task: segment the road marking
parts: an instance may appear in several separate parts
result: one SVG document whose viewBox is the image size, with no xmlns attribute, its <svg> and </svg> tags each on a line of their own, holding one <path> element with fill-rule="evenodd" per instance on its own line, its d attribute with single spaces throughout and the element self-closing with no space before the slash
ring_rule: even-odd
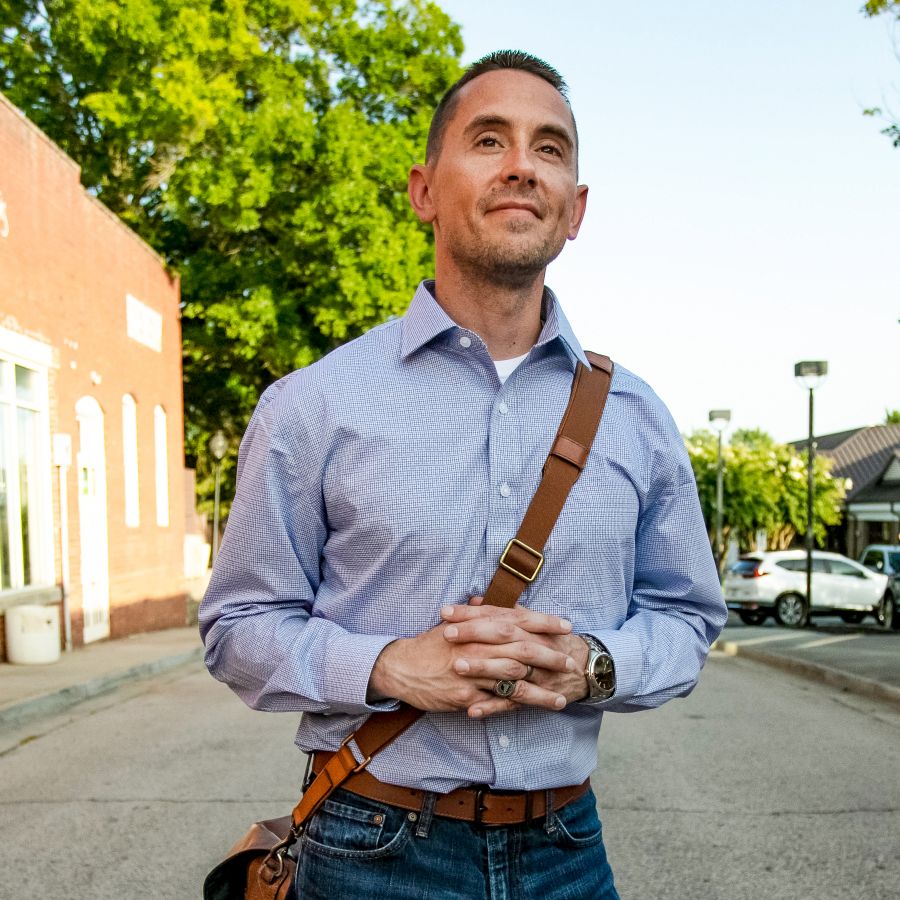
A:
<svg viewBox="0 0 900 900">
<path fill-rule="evenodd" d="M 814 648 L 840 642 L 852 640 L 862 637 L 860 634 L 852 634 L 850 635 L 841 635 L 833 636 L 812 641 L 807 643 L 796 645 L 795 649 L 801 649 Z"/>
<path fill-rule="evenodd" d="M 802 631 L 795 633 L 780 633 L 769 635 L 743 640 L 737 640 L 733 642 L 741 646 L 747 646 L 772 642 L 776 641 L 793 640 L 797 640 L 806 636 Z"/>
</svg>

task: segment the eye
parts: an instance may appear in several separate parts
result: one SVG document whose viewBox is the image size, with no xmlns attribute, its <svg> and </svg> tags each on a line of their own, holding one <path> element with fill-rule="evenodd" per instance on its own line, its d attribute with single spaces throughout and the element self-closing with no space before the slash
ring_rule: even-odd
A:
<svg viewBox="0 0 900 900">
<path fill-rule="evenodd" d="M 487 135 L 479 137 L 476 141 L 476 145 L 486 147 L 495 147 L 499 145 L 498 139 L 496 136 Z"/>
<path fill-rule="evenodd" d="M 558 157 L 562 157 L 562 153 L 561 149 L 557 146 L 552 144 L 546 144 L 548 145 L 543 145 L 538 148 L 539 152 L 549 155 L 553 155 Z"/>
</svg>

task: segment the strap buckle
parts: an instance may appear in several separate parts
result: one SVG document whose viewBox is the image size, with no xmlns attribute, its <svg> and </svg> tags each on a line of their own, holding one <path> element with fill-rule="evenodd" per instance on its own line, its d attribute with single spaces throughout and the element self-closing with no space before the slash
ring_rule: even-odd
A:
<svg viewBox="0 0 900 900">
<path fill-rule="evenodd" d="M 544 558 L 543 554 L 518 539 L 514 538 L 509 541 L 500 558 L 499 563 L 500 567 L 513 574 L 527 583 L 532 583 L 536 578 L 542 567 L 544 562 Z M 533 571 L 530 575 L 517 569 L 517 568 L 507 561 L 508 554 L 513 546 L 517 546 L 529 554 L 537 561 Z"/>
<path fill-rule="evenodd" d="M 368 755 L 360 764 L 359 762 L 353 770 L 352 768 L 352 773 L 359 773 L 368 766 L 372 759 L 372 755 Z M 352 756 L 352 749 L 349 745 L 356 735 L 356 733 L 352 731 L 341 743 L 340 748 L 342 749 L 346 747 Z"/>
</svg>

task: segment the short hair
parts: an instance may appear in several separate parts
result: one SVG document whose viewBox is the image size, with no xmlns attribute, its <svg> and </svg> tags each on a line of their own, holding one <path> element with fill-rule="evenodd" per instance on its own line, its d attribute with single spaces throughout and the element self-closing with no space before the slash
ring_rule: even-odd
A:
<svg viewBox="0 0 900 900">
<path fill-rule="evenodd" d="M 459 91 L 467 84 L 483 74 L 494 71 L 505 70 L 521 71 L 539 77 L 555 88 L 572 112 L 568 94 L 568 86 L 559 72 L 540 58 L 520 50 L 499 50 L 488 54 L 469 66 L 464 73 L 446 92 L 438 104 L 431 121 L 426 144 L 426 161 L 430 162 L 439 155 L 445 129 L 453 114 L 458 101 Z M 572 119 L 577 148 L 577 129 L 573 112 Z"/>
</svg>

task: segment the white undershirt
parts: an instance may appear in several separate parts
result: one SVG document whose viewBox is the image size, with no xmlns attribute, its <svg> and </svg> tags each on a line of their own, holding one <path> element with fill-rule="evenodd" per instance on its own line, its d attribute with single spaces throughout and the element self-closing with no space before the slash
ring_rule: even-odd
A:
<svg viewBox="0 0 900 900">
<path fill-rule="evenodd" d="M 520 356 L 503 360 L 494 360 L 495 365 L 500 382 L 503 384 L 517 367 L 524 361 L 528 354 L 528 352 Z"/>
</svg>

